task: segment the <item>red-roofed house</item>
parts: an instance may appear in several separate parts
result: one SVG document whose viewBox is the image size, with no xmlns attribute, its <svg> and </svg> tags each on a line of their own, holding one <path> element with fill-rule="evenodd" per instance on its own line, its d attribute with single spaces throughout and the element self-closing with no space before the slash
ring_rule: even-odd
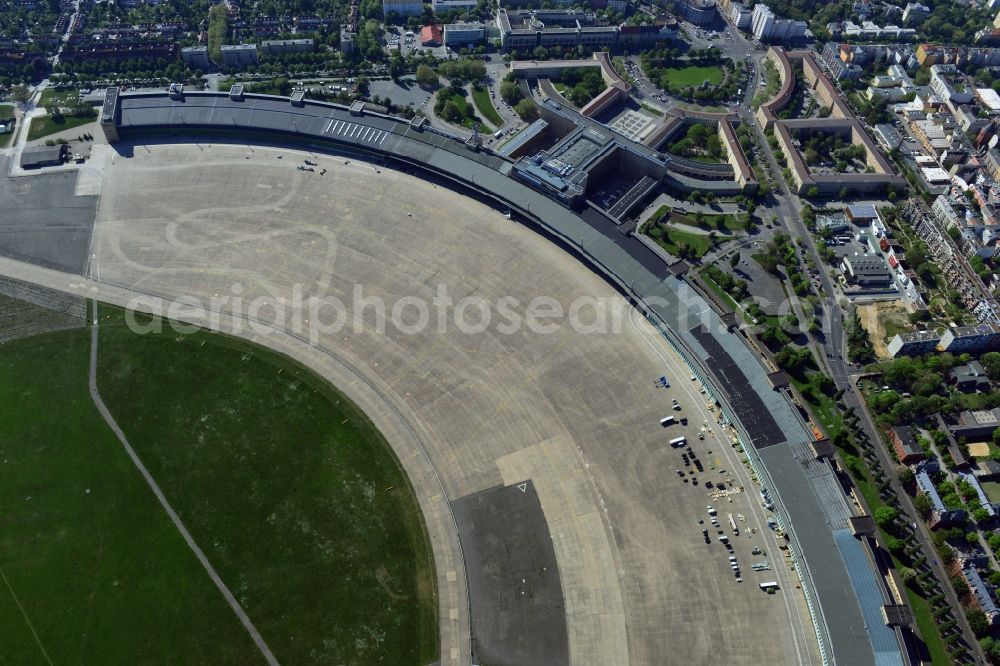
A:
<svg viewBox="0 0 1000 666">
<path fill-rule="evenodd" d="M 443 31 L 441 27 L 436 25 L 428 25 L 421 28 L 420 33 L 420 41 L 422 46 L 429 47 L 435 47 L 440 46 L 443 42 Z"/>
</svg>

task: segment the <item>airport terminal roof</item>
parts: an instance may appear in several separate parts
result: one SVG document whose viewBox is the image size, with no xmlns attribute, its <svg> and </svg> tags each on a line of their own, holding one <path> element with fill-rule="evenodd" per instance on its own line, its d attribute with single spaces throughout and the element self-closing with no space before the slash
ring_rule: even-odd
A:
<svg viewBox="0 0 1000 666">
<path fill-rule="evenodd" d="M 537 119 L 530 125 L 518 133 L 497 150 L 497 153 L 503 156 L 508 156 L 515 152 L 532 139 L 536 137 L 548 127 L 548 123 L 543 119 Z"/>
<path fill-rule="evenodd" d="M 842 491 L 830 497 L 837 480 L 829 467 L 807 467 L 790 455 L 791 445 L 809 442 L 813 436 L 786 394 L 771 388 L 765 368 L 737 333 L 729 331 L 719 316 L 683 277 L 672 276 L 665 261 L 636 237 L 624 234 L 608 217 L 589 207 L 578 213 L 509 176 L 511 162 L 486 150 L 470 151 L 460 139 L 437 131 L 419 131 L 402 120 L 371 113 L 355 116 L 342 106 L 306 100 L 301 107 L 292 106 L 287 98 L 246 94 L 243 101 L 231 100 L 227 93 L 187 93 L 184 100 L 170 100 L 165 93 L 125 93 L 119 96 L 118 131 L 125 139 L 131 134 L 145 138 L 156 131 L 174 134 L 198 130 L 241 135 L 252 131 L 264 141 L 293 140 L 314 149 L 362 150 L 387 156 L 452 179 L 530 219 L 570 251 L 586 257 L 596 271 L 624 292 L 634 295 L 638 307 L 684 355 L 709 374 L 709 386 L 718 393 L 765 467 L 767 483 L 789 523 L 803 572 L 818 608 L 818 631 L 828 651 L 839 664 L 872 663 L 883 648 L 867 627 L 857 590 L 860 583 L 849 575 L 847 557 L 837 556 L 830 524 L 831 510 L 841 516 L 852 513 Z"/>
</svg>

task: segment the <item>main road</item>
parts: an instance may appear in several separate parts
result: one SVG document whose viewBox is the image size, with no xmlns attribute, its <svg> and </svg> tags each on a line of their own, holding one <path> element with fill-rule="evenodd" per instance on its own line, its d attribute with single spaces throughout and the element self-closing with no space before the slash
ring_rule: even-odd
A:
<svg viewBox="0 0 1000 666">
<path fill-rule="evenodd" d="M 908 521 L 917 525 L 917 536 L 953 609 L 963 633 L 964 638 L 979 661 L 984 662 L 985 658 L 979 644 L 970 628 L 956 594 L 949 583 L 949 577 L 939 559 L 928 528 L 913 506 L 912 500 L 901 484 L 895 470 L 896 464 L 890 455 L 864 401 L 855 390 L 856 372 L 852 375 L 853 366 L 847 359 L 844 330 L 845 324 L 845 313 L 837 287 L 824 268 L 824 263 L 802 218 L 802 203 L 799 197 L 791 192 L 768 142 L 748 105 L 740 108 L 741 119 L 753 125 L 761 149 L 775 178 L 776 187 L 772 192 L 774 203 L 769 209 L 775 211 L 797 246 L 805 251 L 814 263 L 822 289 L 822 337 L 818 340 L 804 331 L 810 340 L 810 345 L 821 365 L 825 367 L 839 389 L 843 391 L 845 404 L 859 415 L 864 434 L 871 442 L 898 498 Z M 807 321 L 800 316 L 800 325 L 805 325 Z"/>
</svg>

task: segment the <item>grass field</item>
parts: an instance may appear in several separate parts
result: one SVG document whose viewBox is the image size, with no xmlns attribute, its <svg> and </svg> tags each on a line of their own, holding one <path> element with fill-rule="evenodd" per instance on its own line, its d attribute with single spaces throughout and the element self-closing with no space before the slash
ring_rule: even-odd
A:
<svg viewBox="0 0 1000 666">
<path fill-rule="evenodd" d="M 476 108 L 481 116 L 491 123 L 495 128 L 499 129 L 504 123 L 503 119 L 496 110 L 489 95 L 489 91 L 485 88 L 477 87 L 473 87 L 472 92 L 473 100 Z"/>
<path fill-rule="evenodd" d="M 96 120 L 96 110 L 91 115 L 83 116 L 61 116 L 62 122 L 58 122 L 50 116 L 44 116 L 31 119 L 27 140 L 31 141 L 42 138 L 61 131 L 70 129 L 91 123 Z"/>
<path fill-rule="evenodd" d="M 647 234 L 669 253 L 675 256 L 679 255 L 680 244 L 685 243 L 696 257 L 703 257 L 712 248 L 712 240 L 708 234 L 691 233 L 672 228 L 653 225 L 648 229 Z M 718 244 L 732 239 L 732 236 L 717 235 L 716 240 Z"/>
<path fill-rule="evenodd" d="M 461 122 L 455 123 L 466 127 L 472 128 L 476 121 L 472 117 L 475 113 L 475 107 L 463 94 L 455 93 L 448 98 L 448 101 L 454 102 L 461 112 L 463 117 Z"/>
<path fill-rule="evenodd" d="M 699 86 L 706 81 L 711 85 L 719 84 L 723 81 L 724 75 L 722 68 L 718 66 L 689 66 L 681 68 L 665 68 L 663 71 L 672 86 L 680 87 L 695 86 Z"/>
<path fill-rule="evenodd" d="M 0 347 L 0 504 L 0 642 L 4 664 L 80 663 L 137 663 L 169 655 L 199 663 L 262 663 L 255 646 L 213 585 L 93 406 L 87 388 L 89 333 L 85 328 L 12 341 Z"/>
<path fill-rule="evenodd" d="M 727 231 L 742 231 L 744 223 L 747 218 L 747 213 L 740 213 L 735 215 L 722 213 L 714 214 L 704 214 L 699 222 L 695 214 L 674 210 L 668 205 L 663 205 L 654 212 L 650 220 L 661 220 L 667 215 L 670 223 L 694 227 L 706 230 L 713 230 L 721 232 Z"/>
<path fill-rule="evenodd" d="M 982 487 L 990 502 L 996 503 L 1000 503 L 1000 482 L 994 481 L 983 481 L 979 483 Z"/>
<path fill-rule="evenodd" d="M 77 99 L 79 95 L 79 91 L 75 89 L 58 91 L 50 87 L 42 91 L 38 104 L 38 106 L 46 107 L 51 104 L 61 104 L 66 105 Z"/>
<path fill-rule="evenodd" d="M 338 392 L 287 359 L 235 339 L 207 333 L 135 335 L 120 323 L 118 311 L 102 311 L 98 384 L 106 403 L 183 521 L 282 663 L 428 663 L 437 659 L 436 588 L 429 545 L 410 486 L 388 446 L 363 415 Z M 5 664 L 43 661 L 42 646 L 52 662 L 125 663 L 180 660 L 201 663 L 252 663 L 261 659 L 249 637 L 194 558 L 91 403 L 87 390 L 88 330 L 80 329 L 16 341 L 0 347 L 0 461 L 0 567 L 11 587 L 0 586 L 0 643 Z M 23 617 L 9 590 L 25 609 Z"/>
</svg>

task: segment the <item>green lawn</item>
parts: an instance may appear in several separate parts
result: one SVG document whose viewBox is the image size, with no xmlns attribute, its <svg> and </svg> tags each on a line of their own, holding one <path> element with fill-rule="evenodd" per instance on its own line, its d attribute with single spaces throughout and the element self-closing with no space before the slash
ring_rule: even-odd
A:
<svg viewBox="0 0 1000 666">
<path fill-rule="evenodd" d="M 691 233 L 667 227 L 653 225 L 645 232 L 668 252 L 679 257 L 679 245 L 684 242 L 690 247 L 694 255 L 699 258 L 705 255 L 712 247 L 711 238 L 706 234 Z M 732 239 L 732 236 L 717 235 L 717 243 L 721 243 Z"/>
<path fill-rule="evenodd" d="M 471 129 L 476 121 L 472 117 L 475 113 L 475 107 L 464 95 L 457 93 L 453 93 L 447 100 L 455 103 L 462 115 L 462 119 L 456 122 L 450 120 L 455 124 L 467 127 Z"/>
<path fill-rule="evenodd" d="M 31 119 L 29 129 L 27 140 L 32 141 L 59 132 L 91 123 L 96 120 L 96 110 L 92 115 L 82 116 L 61 116 L 62 121 L 58 122 L 50 116 L 44 116 Z"/>
<path fill-rule="evenodd" d="M 136 335 L 121 324 L 118 311 L 102 311 L 98 384 L 105 401 L 163 492 L 282 663 L 429 663 L 438 659 L 436 586 L 429 543 L 409 483 L 384 439 L 344 396 L 286 358 L 235 339 L 209 333 Z M 23 617 L 5 585 L 0 587 L 0 638 L 4 663 L 36 663 L 43 647 L 54 663 L 135 663 L 182 660 L 191 663 L 252 663 L 261 660 L 255 646 L 180 537 L 118 443 L 94 410 L 87 391 L 88 331 L 80 329 L 10 342 L 0 349 L 0 567 L 25 612 Z"/>
<path fill-rule="evenodd" d="M 714 230 L 718 232 L 729 231 L 742 231 L 747 217 L 747 213 L 740 213 L 735 215 L 722 213 L 714 214 L 703 214 L 700 221 L 696 214 L 674 210 L 668 205 L 663 205 L 649 218 L 653 220 L 660 220 L 669 215 L 669 223 L 678 224 L 699 228 L 707 231 Z"/>
<path fill-rule="evenodd" d="M 489 91 L 485 88 L 477 87 L 473 87 L 472 92 L 473 100 L 476 108 L 481 116 L 491 123 L 495 128 L 499 129 L 504 123 L 503 119 L 496 110 L 489 95 Z"/>
<path fill-rule="evenodd" d="M 681 68 L 665 68 L 663 72 L 672 86 L 678 87 L 697 86 L 701 85 L 706 81 L 711 85 L 715 85 L 721 83 L 724 77 L 724 72 L 720 66 L 689 66 Z"/>
<path fill-rule="evenodd" d="M 92 404 L 87 389 L 89 330 L 78 329 L 12 341 L 0 346 L 0 507 L 0 642 L 4 663 L 139 663 L 152 660 L 170 661 L 168 654 L 192 663 L 262 663 L 259 653 Z"/>
<path fill-rule="evenodd" d="M 75 89 L 62 91 L 56 91 L 54 88 L 50 87 L 42 91 L 38 105 L 39 106 L 45 107 L 51 104 L 59 104 L 66 105 L 79 98 L 79 91 Z"/>
<path fill-rule="evenodd" d="M 990 502 L 995 503 L 1000 503 L 1000 482 L 994 481 L 983 481 L 979 483 L 982 487 Z"/>
</svg>

